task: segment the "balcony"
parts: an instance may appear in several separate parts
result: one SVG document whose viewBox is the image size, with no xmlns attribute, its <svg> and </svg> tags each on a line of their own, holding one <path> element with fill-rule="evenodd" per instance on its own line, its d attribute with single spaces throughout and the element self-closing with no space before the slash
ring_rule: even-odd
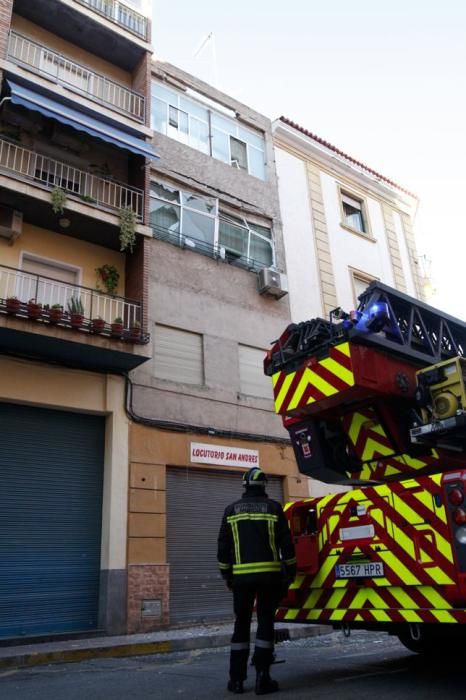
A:
<svg viewBox="0 0 466 700">
<path fill-rule="evenodd" d="M 118 0 L 76 0 L 76 2 L 89 8 L 120 26 L 120 27 L 145 40 L 147 39 L 147 18 L 128 6 Z"/>
<path fill-rule="evenodd" d="M 18 33 L 11 31 L 9 36 L 8 59 L 20 66 L 36 71 L 58 84 L 65 86 L 69 89 L 141 123 L 145 122 L 145 100 L 144 96 L 121 85 L 72 61 L 40 44 L 34 42 Z"/>
<path fill-rule="evenodd" d="M 138 351 L 136 346 L 146 346 L 150 338 L 141 328 L 143 317 L 142 303 L 81 286 L 68 284 L 48 277 L 0 265 L 0 351 L 46 360 L 52 360 L 99 371 L 128 371 L 148 359 L 147 351 Z"/>
<path fill-rule="evenodd" d="M 104 177 L 97 176 L 87 171 L 80 170 L 64 163 L 52 159 L 8 141 L 0 139 L 0 171 L 7 172 L 24 181 L 30 181 L 51 190 L 58 187 L 77 198 L 101 209 L 116 213 L 123 209 L 128 207 L 134 211 L 138 221 L 142 221 L 144 210 L 144 195 L 143 191 Z"/>
</svg>

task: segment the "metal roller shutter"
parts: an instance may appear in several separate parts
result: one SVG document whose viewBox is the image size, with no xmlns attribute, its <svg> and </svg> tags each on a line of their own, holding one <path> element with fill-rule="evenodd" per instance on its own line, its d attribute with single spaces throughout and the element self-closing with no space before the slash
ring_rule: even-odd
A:
<svg viewBox="0 0 466 700">
<path fill-rule="evenodd" d="M 170 567 L 170 623 L 215 621 L 232 618 L 232 598 L 219 574 L 216 557 L 217 549 L 217 537 L 223 512 L 228 504 L 241 497 L 243 491 L 239 474 L 178 468 L 168 468 L 167 473 L 167 554 Z M 267 487 L 268 496 L 283 503 L 281 478 L 271 477 Z"/>
<path fill-rule="evenodd" d="M 0 403 L 0 423 L 2 430 L 0 445 L 0 637 L 10 637 L 87 630 L 97 627 L 100 560 L 104 437 L 104 419 L 100 417 Z"/>
</svg>

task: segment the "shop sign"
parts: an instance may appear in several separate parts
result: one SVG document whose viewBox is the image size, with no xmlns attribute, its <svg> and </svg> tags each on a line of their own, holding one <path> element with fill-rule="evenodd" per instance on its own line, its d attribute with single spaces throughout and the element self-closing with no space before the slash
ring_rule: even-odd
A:
<svg viewBox="0 0 466 700">
<path fill-rule="evenodd" d="M 190 459 L 191 463 L 212 464 L 224 466 L 244 467 L 246 468 L 259 467 L 259 451 L 249 449 L 210 444 L 198 443 L 190 443 L 191 452 Z"/>
</svg>

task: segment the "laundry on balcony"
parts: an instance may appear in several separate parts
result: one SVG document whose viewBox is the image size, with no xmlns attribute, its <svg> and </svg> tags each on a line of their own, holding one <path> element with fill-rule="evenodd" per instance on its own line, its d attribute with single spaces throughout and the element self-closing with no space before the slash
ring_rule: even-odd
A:
<svg viewBox="0 0 466 700">
<path fill-rule="evenodd" d="M 152 159 L 159 159 L 150 144 L 102 121 L 97 120 L 85 113 L 67 106 L 42 94 L 29 89 L 8 79 L 7 84 L 10 90 L 11 102 L 41 113 L 45 116 L 59 121 L 87 134 L 139 155 Z"/>
</svg>

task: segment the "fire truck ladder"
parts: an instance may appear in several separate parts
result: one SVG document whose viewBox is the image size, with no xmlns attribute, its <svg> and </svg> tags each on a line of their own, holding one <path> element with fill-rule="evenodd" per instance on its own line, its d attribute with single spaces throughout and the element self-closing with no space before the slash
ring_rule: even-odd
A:
<svg viewBox="0 0 466 700">
<path fill-rule="evenodd" d="M 330 321 L 318 319 L 290 325 L 284 335 L 274 346 L 270 360 L 265 373 L 270 375 L 279 370 L 291 371 L 300 365 L 305 357 L 322 357 L 328 354 L 329 347 L 348 340 L 362 344 L 384 348 L 397 355 L 412 359 L 423 365 L 430 365 L 453 357 L 466 355 L 466 323 L 444 313 L 418 300 L 375 280 L 358 298 L 360 303 L 355 314 L 347 314 L 338 309 L 330 313 Z M 335 323 L 332 318 L 344 319 Z"/>
</svg>

